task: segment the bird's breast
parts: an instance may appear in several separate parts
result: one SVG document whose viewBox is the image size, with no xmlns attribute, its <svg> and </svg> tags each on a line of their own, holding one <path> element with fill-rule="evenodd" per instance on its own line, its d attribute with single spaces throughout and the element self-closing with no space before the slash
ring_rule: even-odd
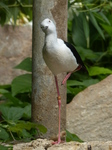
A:
<svg viewBox="0 0 112 150">
<path fill-rule="evenodd" d="M 43 49 L 43 57 L 45 61 L 45 62 L 49 68 L 53 73 L 55 75 L 59 74 L 59 73 L 72 71 L 76 69 L 78 65 L 76 61 L 76 60 L 73 55 L 67 48 L 60 45 L 61 46 L 51 46 L 45 45 Z"/>
</svg>

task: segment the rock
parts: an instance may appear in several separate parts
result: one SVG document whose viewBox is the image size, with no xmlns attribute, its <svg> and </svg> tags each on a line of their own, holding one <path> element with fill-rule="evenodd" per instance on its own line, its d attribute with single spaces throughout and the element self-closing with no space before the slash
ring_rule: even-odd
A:
<svg viewBox="0 0 112 150">
<path fill-rule="evenodd" d="M 12 68 L 21 62 L 21 61 L 27 57 L 31 57 L 32 49 L 32 27 L 30 26 L 15 26 L 5 25 L 4 27 L 0 27 L 0 84 L 10 84 L 13 78 L 17 76 L 18 75 L 25 73 L 26 72 L 21 70 L 15 69 Z"/>
<path fill-rule="evenodd" d="M 112 141 L 105 142 L 99 141 L 101 142 L 97 141 L 94 141 L 81 143 L 75 142 L 62 143 L 60 144 L 54 145 L 50 144 L 53 142 L 45 139 L 38 139 L 33 141 L 32 141 L 29 143 L 24 143 L 18 144 L 13 146 L 13 150 L 112 150 Z"/>
<path fill-rule="evenodd" d="M 13 146 L 13 150 L 47 150 L 48 147 L 52 146 L 52 143 L 53 141 L 45 139 L 36 139 L 38 140 L 34 140 L 28 143 L 25 143 L 17 144 Z"/>
<path fill-rule="evenodd" d="M 112 150 L 112 141 L 104 142 L 95 141 L 91 142 L 80 143 L 76 142 L 71 142 L 58 145 L 54 145 L 54 146 L 48 148 L 47 150 Z"/>
<path fill-rule="evenodd" d="M 111 141 L 112 139 L 112 74 L 105 79 L 98 83 L 94 85 L 92 85 L 74 97 L 71 103 L 67 105 L 67 128 L 71 133 L 75 133 L 77 135 L 84 141 Z"/>
</svg>

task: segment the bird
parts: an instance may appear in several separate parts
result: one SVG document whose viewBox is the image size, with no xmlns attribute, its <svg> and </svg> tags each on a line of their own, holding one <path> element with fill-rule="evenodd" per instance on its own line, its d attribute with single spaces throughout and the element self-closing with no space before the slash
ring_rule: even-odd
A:
<svg viewBox="0 0 112 150">
<path fill-rule="evenodd" d="M 57 96 L 59 112 L 58 133 L 58 140 L 52 144 L 58 144 L 62 142 L 61 140 L 60 133 L 60 129 L 61 123 L 60 125 L 61 109 L 61 98 L 58 83 L 57 75 L 64 72 L 68 73 L 65 77 L 62 82 L 62 85 L 64 85 L 73 72 L 75 72 L 81 69 L 85 71 L 87 71 L 87 70 L 79 54 L 76 50 L 74 46 L 71 44 L 57 37 L 57 32 L 56 27 L 53 21 L 48 18 L 46 18 L 41 22 L 40 26 L 42 30 L 45 34 L 45 38 L 43 48 L 42 50 L 43 58 L 46 64 L 53 74 L 54 75 L 57 92 Z"/>
</svg>

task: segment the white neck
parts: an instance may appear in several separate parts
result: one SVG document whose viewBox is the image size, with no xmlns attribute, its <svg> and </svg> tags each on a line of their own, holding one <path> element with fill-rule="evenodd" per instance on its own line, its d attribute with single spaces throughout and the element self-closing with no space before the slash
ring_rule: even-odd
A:
<svg viewBox="0 0 112 150">
<path fill-rule="evenodd" d="M 53 32 L 49 34 L 45 35 L 45 43 L 48 44 L 53 44 L 57 42 L 57 34 L 55 30 L 54 32 Z"/>
</svg>

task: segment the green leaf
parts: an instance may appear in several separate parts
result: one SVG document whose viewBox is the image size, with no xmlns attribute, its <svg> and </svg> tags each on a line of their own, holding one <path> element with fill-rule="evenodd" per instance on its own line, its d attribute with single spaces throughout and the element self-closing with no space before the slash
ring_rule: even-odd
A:
<svg viewBox="0 0 112 150">
<path fill-rule="evenodd" d="M 72 24 L 72 38 L 75 45 L 78 46 L 87 47 L 87 43 L 84 31 L 82 20 L 83 20 L 83 16 L 81 12 L 79 16 L 75 16 L 73 21 Z"/>
<path fill-rule="evenodd" d="M 110 25 L 110 23 L 108 19 L 104 14 L 104 13 L 100 11 L 99 13 L 95 12 L 94 13 L 94 18 L 95 16 L 98 20 L 98 22 L 101 22 L 106 23 Z"/>
<path fill-rule="evenodd" d="M 71 8 L 72 7 L 68 8 L 68 20 L 71 21 L 72 21 L 72 20 L 74 17 L 73 9 Z"/>
<path fill-rule="evenodd" d="M 74 96 L 84 89 L 84 87 L 77 87 L 79 88 L 76 87 L 74 88 L 67 86 L 67 94 L 73 94 Z"/>
<path fill-rule="evenodd" d="M 76 48 L 82 59 L 84 62 L 87 58 L 89 60 L 93 60 L 99 58 L 99 54 L 96 52 L 94 52 L 90 49 L 86 49 L 80 46 L 76 46 L 75 48 Z"/>
<path fill-rule="evenodd" d="M 66 132 L 66 142 L 74 141 L 81 142 L 81 143 L 85 141 L 82 141 L 77 135 L 70 133 L 67 129 Z"/>
<path fill-rule="evenodd" d="M 94 84 L 98 83 L 100 81 L 97 79 L 88 79 L 83 81 L 83 86 L 87 87 Z"/>
<path fill-rule="evenodd" d="M 18 127 L 18 125 L 14 125 L 16 126 L 9 126 L 8 130 L 15 133 L 22 132 L 23 128 Z"/>
<path fill-rule="evenodd" d="M 0 85 L 0 89 L 6 89 L 11 87 L 10 83 L 8 86 L 8 84 L 6 85 Z"/>
<path fill-rule="evenodd" d="M 19 137 L 19 138 L 23 137 L 21 138 L 32 138 L 32 136 L 29 131 L 26 131 L 28 130 L 24 128 L 28 125 L 26 121 L 26 124 L 25 121 L 23 125 L 23 123 L 16 124 L 15 126 L 9 126 L 8 130 L 12 132 L 17 134 Z M 30 129 L 31 129 L 31 128 L 30 127 Z"/>
<path fill-rule="evenodd" d="M 111 25 L 110 22 L 104 13 L 102 11 L 100 12 L 99 13 L 103 19 L 104 20 L 105 20 L 108 25 Z"/>
<path fill-rule="evenodd" d="M 22 106 L 23 105 L 23 101 L 22 103 L 18 98 L 11 96 L 13 95 L 9 92 L 10 93 L 5 92 L 3 93 L 2 93 L 4 97 L 8 100 L 7 103 L 3 103 L 2 105 L 13 106 Z"/>
<path fill-rule="evenodd" d="M 19 122 L 16 126 L 16 128 L 21 128 L 22 129 L 31 130 L 33 128 L 37 128 L 39 126 L 35 123 L 31 122 L 27 121 L 28 122 L 23 121 L 19 121 Z"/>
<path fill-rule="evenodd" d="M 23 109 L 25 108 L 15 107 L 8 107 L 3 105 L 3 106 L 0 107 L 0 110 L 2 113 L 3 118 L 10 123 L 12 122 L 12 123 L 17 121 L 22 118 L 23 114 Z"/>
<path fill-rule="evenodd" d="M 25 75 L 21 75 L 17 77 L 13 80 L 11 85 L 12 87 L 12 92 L 13 96 L 14 96 L 19 93 L 30 92 L 31 92 L 31 76 L 33 75 L 29 74 L 23 74 Z"/>
<path fill-rule="evenodd" d="M 32 59 L 28 57 L 29 58 L 24 59 L 20 64 L 15 67 L 15 69 L 20 69 L 25 70 L 31 72 L 32 72 Z"/>
<path fill-rule="evenodd" d="M 19 98 L 13 97 L 11 93 L 5 93 L 3 94 L 6 99 L 9 100 L 9 104 L 7 101 L 7 105 L 21 106 L 24 104 L 18 99 Z"/>
<path fill-rule="evenodd" d="M 83 21 L 84 34 L 85 33 L 86 41 L 88 41 L 89 38 L 89 25 L 87 20 L 86 15 L 83 14 L 83 20 L 82 21 Z M 87 44 L 88 45 L 88 44 Z M 88 47 L 88 46 L 87 46 Z"/>
<path fill-rule="evenodd" d="M 0 150 L 13 150 L 13 147 L 12 146 L 8 146 L 0 145 Z"/>
<path fill-rule="evenodd" d="M 0 1 L 0 6 L 5 9 L 7 13 L 10 13 L 8 6 L 1 2 Z"/>
<path fill-rule="evenodd" d="M 73 80 L 68 80 L 67 82 L 67 86 L 72 86 L 83 85 L 83 83 L 79 81 Z"/>
<path fill-rule="evenodd" d="M 98 24 L 92 12 L 89 12 L 90 18 L 90 19 L 92 23 L 95 27 L 99 33 L 102 37 L 104 40 L 105 38 L 102 30 Z"/>
<path fill-rule="evenodd" d="M 37 125 L 38 130 L 42 133 L 46 133 L 47 132 L 47 128 L 42 125 L 37 124 L 39 125 Z"/>
<path fill-rule="evenodd" d="M 94 76 L 102 74 L 112 74 L 112 70 L 108 69 L 109 68 L 100 67 L 94 66 L 96 67 L 92 67 L 88 69 L 89 73 L 90 76 Z"/>
<path fill-rule="evenodd" d="M 24 138 L 31 138 L 32 136 L 29 132 L 24 129 L 23 129 L 21 133 L 19 135 Z"/>
<path fill-rule="evenodd" d="M 9 92 L 9 91 L 4 89 L 0 89 L 0 94 L 10 93 Z"/>
<path fill-rule="evenodd" d="M 112 37 L 112 26 L 104 24 L 101 23 L 101 25 L 108 34 Z"/>
<path fill-rule="evenodd" d="M 37 124 L 32 122 L 30 122 L 26 121 L 28 122 L 22 121 L 20 119 L 19 123 L 18 123 L 14 125 L 9 127 L 9 130 L 16 133 L 18 132 L 22 132 L 23 129 L 28 130 L 32 130 L 30 129 L 35 128 L 36 130 L 36 128 L 42 133 L 46 133 L 47 131 L 47 129 L 42 125 Z"/>
<path fill-rule="evenodd" d="M 86 87 L 90 86 L 90 85 L 98 83 L 100 81 L 97 79 L 86 79 L 88 80 L 85 79 L 84 81 L 80 82 L 81 81 L 69 80 L 67 82 L 67 86 L 81 86 L 79 85 Z"/>
<path fill-rule="evenodd" d="M 6 18 L 6 12 L 5 14 L 4 10 L 0 10 L 0 24 L 3 26 L 5 24 Z"/>
<path fill-rule="evenodd" d="M 31 117 L 31 104 L 30 104 L 25 107 L 24 108 L 24 112 L 23 117 L 27 119 L 30 119 Z"/>
<path fill-rule="evenodd" d="M 19 8 L 17 7 L 12 7 L 10 8 L 9 9 L 10 13 L 11 11 L 11 17 L 13 17 L 14 23 L 16 26 L 16 22 L 19 12 Z"/>
<path fill-rule="evenodd" d="M 4 140 L 8 140 L 9 139 L 9 135 L 6 130 L 1 127 L 0 128 L 0 139 Z"/>
</svg>

